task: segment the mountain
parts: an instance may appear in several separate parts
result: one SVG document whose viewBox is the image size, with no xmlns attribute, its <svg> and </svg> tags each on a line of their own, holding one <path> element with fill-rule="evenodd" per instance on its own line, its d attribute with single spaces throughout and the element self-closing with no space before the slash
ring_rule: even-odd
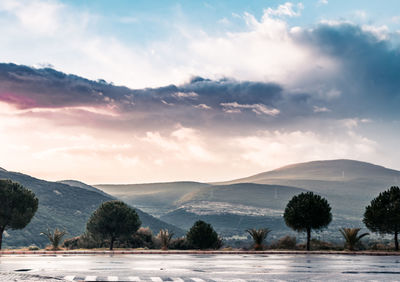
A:
<svg viewBox="0 0 400 282">
<path fill-rule="evenodd" d="M 168 183 L 134 184 L 128 185 L 94 185 L 100 189 L 135 206 L 136 206 L 168 223 L 173 224 L 185 230 L 189 229 L 195 221 L 200 219 L 211 223 L 222 236 L 229 237 L 244 233 L 247 228 L 273 226 L 281 230 L 285 227 L 281 219 L 284 208 L 288 200 L 296 194 L 306 191 L 300 188 L 277 185 L 263 185 L 250 183 L 218 186 L 203 183 L 191 182 L 170 182 Z"/>
<path fill-rule="evenodd" d="M 158 217 L 162 220 L 178 226 L 183 229 L 188 229 L 195 220 L 201 219 L 210 222 L 222 236 L 228 237 L 245 234 L 245 229 L 255 227 L 268 227 L 273 229 L 272 237 L 283 235 L 290 231 L 285 225 L 282 218 L 283 212 L 287 203 L 293 196 L 306 191 L 312 191 L 321 195 L 328 200 L 332 208 L 333 220 L 327 232 L 331 236 L 339 238 L 338 228 L 345 226 L 354 227 L 363 227 L 362 218 L 366 205 L 381 192 L 393 185 L 400 185 L 400 172 L 380 166 L 364 162 L 343 159 L 337 160 L 315 161 L 290 165 L 245 178 L 225 182 L 204 184 L 204 183 L 183 182 L 160 183 L 133 185 L 96 185 L 96 187 L 114 196 L 139 205 L 145 211 Z"/>
<path fill-rule="evenodd" d="M 0 179 L 10 179 L 21 184 L 35 193 L 39 200 L 39 207 L 37 212 L 29 225 L 25 228 L 21 230 L 8 230 L 4 237 L 3 243 L 5 248 L 10 247 L 15 247 L 26 246 L 33 244 L 43 247 L 49 243 L 45 236 L 39 234 L 44 231 L 49 227 L 51 229 L 58 228 L 67 230 L 68 234 L 66 237 L 71 237 L 79 235 L 84 232 L 87 220 L 96 208 L 103 202 L 115 199 L 115 198 L 107 194 L 85 184 L 85 188 L 68 185 L 63 183 L 41 180 L 21 173 L 5 171 L 3 168 L 0 172 Z M 155 234 L 162 228 L 173 230 L 175 234 L 183 235 L 183 231 L 176 227 L 166 223 L 138 209 L 136 209 L 142 222 L 142 226 L 149 226 Z M 69 182 L 72 184 L 84 184 L 79 182 Z"/>
<path fill-rule="evenodd" d="M 369 163 L 351 160 L 340 159 L 336 160 L 316 161 L 285 166 L 271 171 L 265 172 L 244 178 L 215 184 L 220 185 L 243 183 L 248 182 L 262 184 L 286 185 L 305 189 L 313 191 L 327 197 L 336 209 L 336 212 L 343 215 L 360 217 L 368 203 L 381 192 L 387 189 L 391 186 L 400 186 L 400 171 L 398 171 Z"/>
<path fill-rule="evenodd" d="M 182 196 L 183 196 L 208 186 L 209 184 L 194 182 L 172 182 L 168 183 L 161 183 L 139 184 L 115 185 L 110 184 L 98 185 L 93 185 L 97 188 L 132 205 L 141 209 L 155 216 L 160 216 L 172 209 L 176 208 L 177 204 Z"/>
<path fill-rule="evenodd" d="M 102 194 L 107 197 L 112 197 L 112 196 L 108 194 L 103 192 L 103 191 L 92 186 L 86 184 L 82 182 L 75 180 L 63 180 L 61 181 L 56 181 L 59 183 L 66 184 L 70 186 L 81 188 L 86 190 L 96 192 Z"/>
</svg>

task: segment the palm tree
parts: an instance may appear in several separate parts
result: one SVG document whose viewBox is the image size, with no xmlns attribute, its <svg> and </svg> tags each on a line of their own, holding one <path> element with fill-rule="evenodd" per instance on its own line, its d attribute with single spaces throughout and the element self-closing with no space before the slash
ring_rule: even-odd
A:
<svg viewBox="0 0 400 282">
<path fill-rule="evenodd" d="M 167 250 L 170 242 L 174 234 L 174 233 L 171 232 L 171 233 L 166 229 L 161 229 L 158 235 L 159 240 L 160 239 L 162 250 Z"/>
<path fill-rule="evenodd" d="M 46 232 L 41 232 L 41 235 L 45 235 L 48 238 L 52 245 L 52 249 L 54 250 L 58 250 L 59 249 L 58 247 L 63 236 L 66 235 L 67 232 L 64 230 L 62 231 L 57 228 L 55 229 L 53 233 L 51 232 L 49 228 L 48 228 Z"/>
<path fill-rule="evenodd" d="M 262 250 L 264 245 L 263 244 L 263 243 L 267 236 L 271 231 L 270 229 L 266 228 L 262 229 L 250 229 L 246 230 L 251 236 L 253 238 L 254 244 L 254 249 L 257 250 Z"/>
<path fill-rule="evenodd" d="M 343 236 L 346 242 L 345 241 L 345 245 L 349 250 L 353 251 L 355 247 L 360 241 L 362 238 L 370 234 L 368 233 L 364 233 L 360 235 L 358 235 L 358 232 L 362 229 L 360 228 L 341 228 L 339 230 Z"/>
</svg>

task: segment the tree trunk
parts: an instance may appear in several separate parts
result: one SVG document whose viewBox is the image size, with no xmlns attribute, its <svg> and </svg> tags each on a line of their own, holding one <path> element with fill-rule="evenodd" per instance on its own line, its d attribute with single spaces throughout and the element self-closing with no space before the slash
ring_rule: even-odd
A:
<svg viewBox="0 0 400 282">
<path fill-rule="evenodd" d="M 113 246 L 115 238 L 112 236 L 110 242 L 110 251 L 113 250 Z"/>
<path fill-rule="evenodd" d="M 310 244 L 311 232 L 311 228 L 307 228 L 307 243 L 306 248 L 307 246 L 307 251 L 310 251 Z"/>
<path fill-rule="evenodd" d="M 0 251 L 2 248 L 2 243 L 3 235 L 5 228 L 1 226 L 0 229 Z"/>
<path fill-rule="evenodd" d="M 396 230 L 394 234 L 395 248 L 396 252 L 397 251 L 399 250 L 398 235 L 398 231 Z"/>
</svg>

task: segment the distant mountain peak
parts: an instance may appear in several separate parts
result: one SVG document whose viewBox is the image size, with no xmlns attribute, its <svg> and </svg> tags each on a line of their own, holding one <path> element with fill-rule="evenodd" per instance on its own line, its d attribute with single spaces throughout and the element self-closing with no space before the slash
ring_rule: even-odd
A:
<svg viewBox="0 0 400 282">
<path fill-rule="evenodd" d="M 385 167 L 362 161 L 347 159 L 335 159 L 331 160 L 320 160 L 300 163 L 292 164 L 244 178 L 234 180 L 217 184 L 229 184 L 249 182 L 265 184 L 270 183 L 270 180 L 283 179 L 289 180 L 292 179 L 315 180 L 326 181 L 342 181 L 367 178 L 380 177 L 400 177 L 400 171 L 386 168 Z"/>
</svg>

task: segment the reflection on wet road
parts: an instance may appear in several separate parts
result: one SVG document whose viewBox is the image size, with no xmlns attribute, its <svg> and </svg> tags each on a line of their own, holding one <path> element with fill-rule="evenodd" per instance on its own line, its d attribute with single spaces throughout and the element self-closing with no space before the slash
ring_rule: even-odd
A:
<svg viewBox="0 0 400 282">
<path fill-rule="evenodd" d="M 21 255 L 4 255 L 0 257 L 0 272 L 7 273 L 20 273 L 36 275 L 42 275 L 55 278 L 73 280 L 84 280 L 89 277 L 96 281 L 102 281 L 112 279 L 118 281 L 132 280 L 132 276 L 137 281 L 245 281 L 286 280 L 375 280 L 383 281 L 388 280 L 397 280 L 400 276 L 400 256 L 361 256 L 339 255 L 190 255 L 180 254 L 158 255 L 154 254 L 142 255 L 59 255 L 55 256 Z"/>
</svg>

